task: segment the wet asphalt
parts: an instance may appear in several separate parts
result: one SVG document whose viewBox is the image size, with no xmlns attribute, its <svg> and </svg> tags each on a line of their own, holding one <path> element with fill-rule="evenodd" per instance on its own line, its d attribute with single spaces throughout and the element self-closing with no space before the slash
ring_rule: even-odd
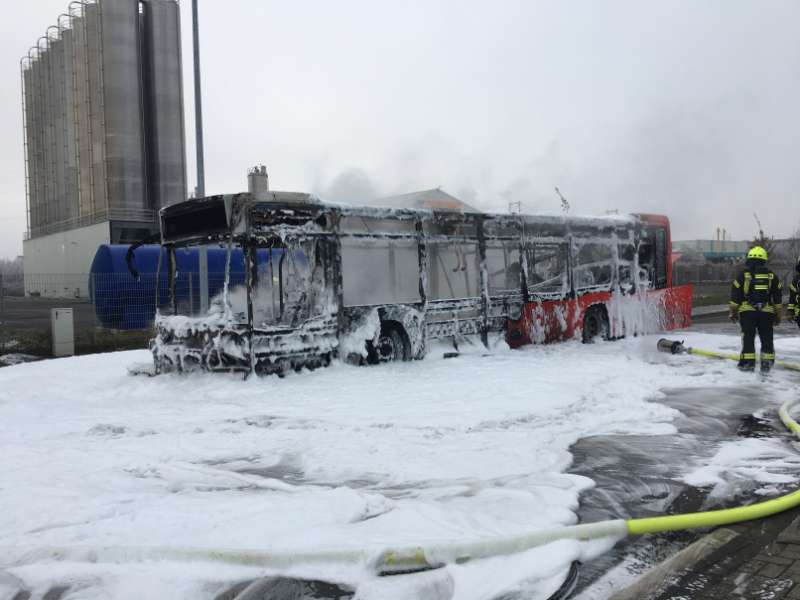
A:
<svg viewBox="0 0 800 600">
<path fill-rule="evenodd" d="M 774 414 L 770 413 L 759 419 L 752 414 L 764 406 L 763 389 L 755 385 L 751 387 L 665 389 L 666 397 L 661 402 L 680 411 L 681 415 L 674 423 L 679 432 L 675 435 L 653 436 L 623 435 L 593 436 L 578 441 L 571 449 L 575 460 L 570 472 L 587 476 L 596 482 L 596 487 L 582 495 L 578 515 L 582 523 L 618 518 L 638 518 L 734 506 L 756 499 L 755 486 L 741 488 L 735 497 L 718 500 L 709 498 L 710 489 L 691 486 L 680 480 L 689 465 L 701 464 L 714 456 L 718 442 L 745 437 L 769 437 L 782 439 L 788 445 L 792 440 Z M 607 553 L 580 567 L 576 593 L 590 586 L 611 568 L 623 562 L 628 574 L 634 577 L 698 539 L 705 532 L 697 530 L 646 536 L 624 540 Z"/>
<path fill-rule="evenodd" d="M 773 411 L 760 418 L 753 416 L 769 403 L 762 385 L 755 384 L 750 387 L 728 387 L 664 389 L 666 397 L 659 401 L 677 410 L 682 414 L 674 423 L 678 431 L 677 435 L 661 436 L 610 435 L 584 438 L 572 446 L 573 465 L 569 472 L 588 476 L 596 482 L 596 486 L 582 495 L 578 516 L 582 523 L 617 518 L 648 517 L 741 505 L 756 500 L 755 487 L 741 489 L 737 495 L 723 501 L 709 499 L 709 489 L 693 487 L 679 480 L 689 464 L 698 464 L 713 456 L 720 442 L 746 437 L 768 437 L 782 440 L 788 445 L 793 441 Z M 646 536 L 624 540 L 607 553 L 580 567 L 574 596 L 588 588 L 613 567 L 622 563 L 632 578 L 671 556 L 700 537 L 705 532 L 697 530 Z M 739 325 L 730 322 L 724 313 L 695 319 L 691 331 L 735 336 L 739 334 Z M 775 329 L 775 337 L 799 335 L 796 325 L 783 324 Z M 669 338 L 681 340 L 679 331 Z M 734 337 L 730 351 L 737 351 Z M 593 597 L 603 597 L 598 591 Z"/>
</svg>

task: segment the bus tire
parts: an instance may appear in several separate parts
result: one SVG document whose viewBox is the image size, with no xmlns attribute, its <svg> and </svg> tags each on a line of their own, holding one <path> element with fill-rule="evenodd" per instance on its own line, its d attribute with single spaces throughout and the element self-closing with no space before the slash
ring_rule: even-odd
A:
<svg viewBox="0 0 800 600">
<path fill-rule="evenodd" d="M 592 343 L 597 337 L 601 337 L 604 341 L 610 339 L 610 329 L 608 316 L 605 307 L 597 305 L 591 307 L 586 311 L 583 322 L 583 328 L 582 337 L 583 343 Z"/>
<path fill-rule="evenodd" d="M 373 346 L 371 343 L 368 353 L 368 363 L 375 364 L 388 362 L 411 361 L 411 350 L 407 335 L 399 323 L 392 321 L 386 321 L 381 324 L 381 330 L 377 341 Z"/>
</svg>

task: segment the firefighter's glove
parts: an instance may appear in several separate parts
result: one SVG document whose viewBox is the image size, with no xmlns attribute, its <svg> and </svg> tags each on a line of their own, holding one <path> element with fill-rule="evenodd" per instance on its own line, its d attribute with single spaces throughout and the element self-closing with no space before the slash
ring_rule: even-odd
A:
<svg viewBox="0 0 800 600">
<path fill-rule="evenodd" d="M 736 323 L 739 321 L 739 310 L 738 306 L 730 306 L 729 309 L 729 318 L 731 322 Z"/>
<path fill-rule="evenodd" d="M 774 307 L 775 309 L 775 317 L 774 322 L 775 326 L 777 326 L 781 324 L 782 318 L 782 306 L 779 305 Z"/>
</svg>

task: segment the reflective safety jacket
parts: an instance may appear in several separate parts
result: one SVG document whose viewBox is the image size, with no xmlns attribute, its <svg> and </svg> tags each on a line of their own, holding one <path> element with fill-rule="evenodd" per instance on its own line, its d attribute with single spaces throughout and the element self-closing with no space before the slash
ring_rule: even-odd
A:
<svg viewBox="0 0 800 600">
<path fill-rule="evenodd" d="M 746 269 L 739 273 L 732 283 L 730 304 L 738 308 L 739 312 L 755 311 L 757 310 L 774 314 L 776 307 L 782 306 L 782 286 L 780 280 L 771 270 L 764 266 L 758 266 Z"/>
<path fill-rule="evenodd" d="M 800 305 L 798 302 L 798 287 L 800 287 L 800 273 L 796 273 L 791 282 L 789 288 L 789 299 L 787 309 L 789 316 L 795 315 L 795 317 L 800 316 Z"/>
</svg>

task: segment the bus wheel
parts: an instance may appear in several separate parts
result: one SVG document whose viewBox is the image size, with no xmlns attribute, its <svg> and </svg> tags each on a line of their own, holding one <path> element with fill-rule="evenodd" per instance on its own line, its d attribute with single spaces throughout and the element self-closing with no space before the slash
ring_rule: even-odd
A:
<svg viewBox="0 0 800 600">
<path fill-rule="evenodd" d="M 609 323 L 607 314 L 604 308 L 600 306 L 595 306 L 588 309 L 585 314 L 583 324 L 583 343 L 592 343 L 598 336 L 605 340 L 609 339 Z"/>
<path fill-rule="evenodd" d="M 371 363 L 378 363 L 410 360 L 410 349 L 401 326 L 388 323 L 381 324 L 381 331 L 377 342 L 370 352 Z"/>
</svg>

